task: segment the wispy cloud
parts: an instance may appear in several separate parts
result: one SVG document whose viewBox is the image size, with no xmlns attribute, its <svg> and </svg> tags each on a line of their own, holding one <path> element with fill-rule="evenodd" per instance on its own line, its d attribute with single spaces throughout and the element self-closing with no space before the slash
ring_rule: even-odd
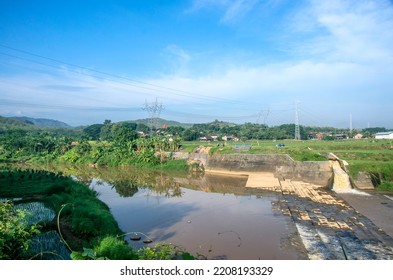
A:
<svg viewBox="0 0 393 280">
<path fill-rule="evenodd" d="M 219 9 L 221 14 L 220 21 L 222 23 L 228 23 L 236 20 L 245 16 L 261 1 L 259 0 L 194 0 L 192 6 L 186 12 L 196 12 L 205 9 L 210 9 L 212 8 Z"/>
<path fill-rule="evenodd" d="M 167 64 L 168 65 L 172 65 L 171 70 L 180 73 L 185 73 L 187 70 L 189 63 L 192 59 L 192 57 L 190 53 L 185 51 L 184 49 L 179 46 L 175 44 L 171 44 L 171 45 L 166 46 L 163 52 L 164 56 L 168 57 Z"/>
<path fill-rule="evenodd" d="M 235 0 L 237 1 L 232 1 L 226 8 L 226 10 L 222 18 L 221 17 L 221 22 L 230 22 L 236 19 L 237 18 L 241 18 L 245 16 L 248 12 L 252 10 L 252 9 L 258 2 L 258 0 Z"/>
</svg>

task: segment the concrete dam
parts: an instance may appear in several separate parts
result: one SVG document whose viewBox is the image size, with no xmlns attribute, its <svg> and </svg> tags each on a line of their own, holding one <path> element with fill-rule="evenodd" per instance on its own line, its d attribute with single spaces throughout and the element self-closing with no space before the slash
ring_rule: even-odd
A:
<svg viewBox="0 0 393 280">
<path fill-rule="evenodd" d="M 269 188 L 275 185 L 279 186 L 279 181 L 291 180 L 296 181 L 301 181 L 327 187 L 332 185 L 333 175 L 333 170 L 330 161 L 317 161 L 299 162 L 292 159 L 289 155 L 281 154 L 230 154 L 219 155 L 197 154 L 190 154 L 189 159 L 194 162 L 199 162 L 204 168 L 205 172 L 218 173 L 222 173 L 241 174 L 249 176 L 248 186 L 253 187 Z"/>
</svg>

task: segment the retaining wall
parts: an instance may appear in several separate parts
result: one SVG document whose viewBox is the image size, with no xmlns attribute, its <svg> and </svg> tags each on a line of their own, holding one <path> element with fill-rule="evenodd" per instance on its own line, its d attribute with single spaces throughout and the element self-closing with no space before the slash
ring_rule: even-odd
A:
<svg viewBox="0 0 393 280">
<path fill-rule="evenodd" d="M 314 161 L 304 162 L 298 162 L 293 160 L 290 156 L 281 154 L 260 154 L 256 155 L 252 154 L 228 154 L 226 155 L 218 155 L 208 156 L 203 163 L 206 171 L 240 172 L 273 172 L 276 178 L 284 179 L 299 180 L 310 183 L 326 186 L 330 186 L 331 184 L 333 174 L 330 166 L 329 161 L 318 162 Z"/>
</svg>

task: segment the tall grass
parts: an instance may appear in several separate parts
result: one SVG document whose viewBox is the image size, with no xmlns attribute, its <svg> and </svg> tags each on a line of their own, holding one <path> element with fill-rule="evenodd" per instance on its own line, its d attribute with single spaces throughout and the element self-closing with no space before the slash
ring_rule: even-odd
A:
<svg viewBox="0 0 393 280">
<path fill-rule="evenodd" d="M 37 235 L 33 237 L 30 241 L 29 249 L 26 254 L 26 258 L 31 259 L 56 260 L 70 260 L 70 252 L 61 240 L 59 235 L 56 231 L 52 230 L 52 231 L 45 232 Z"/>
<path fill-rule="evenodd" d="M 106 204 L 99 200 L 96 192 L 80 182 L 75 182 L 72 178 L 49 172 L 32 170 L 10 170 L 6 171 L 0 171 L 0 197 L 7 198 L 20 197 L 26 200 L 40 200 L 41 203 L 31 203 L 19 206 L 20 207 L 28 208 L 32 211 L 38 210 L 34 215 L 29 218 L 33 222 L 41 219 L 48 220 L 52 220 L 53 212 L 46 210 L 42 203 L 49 205 L 54 210 L 55 216 L 64 205 L 68 205 L 62 213 L 61 221 L 63 226 L 68 228 L 66 236 L 75 241 L 73 242 L 74 249 L 80 249 L 83 245 L 88 243 L 96 238 L 112 234 L 115 235 L 121 232 L 116 221 L 111 214 L 109 209 Z"/>
<path fill-rule="evenodd" d="M 14 206 L 15 209 L 20 209 L 29 212 L 30 214 L 25 217 L 25 221 L 27 225 L 31 225 L 36 224 L 42 222 L 46 223 L 50 222 L 55 218 L 56 214 L 53 210 L 47 207 L 44 203 L 40 202 L 30 202 L 26 203 L 22 203 L 16 204 Z"/>
</svg>

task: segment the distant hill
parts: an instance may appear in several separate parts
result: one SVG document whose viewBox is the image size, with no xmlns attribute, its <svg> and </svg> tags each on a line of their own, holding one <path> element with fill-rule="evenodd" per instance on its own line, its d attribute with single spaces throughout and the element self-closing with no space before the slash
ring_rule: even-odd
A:
<svg viewBox="0 0 393 280">
<path fill-rule="evenodd" d="M 157 122 L 159 127 L 162 127 L 164 124 L 169 127 L 170 126 L 180 126 L 186 128 L 186 129 L 192 127 L 193 124 L 186 123 L 182 123 L 175 121 L 167 120 L 159 118 L 158 117 Z M 129 121 L 127 122 L 135 122 L 133 123 L 148 125 L 149 123 L 149 119 L 137 119 L 139 120 Z"/>
<path fill-rule="evenodd" d="M 63 122 L 51 119 L 40 118 L 20 117 L 11 117 L 6 119 L 8 119 L 18 121 L 23 125 L 31 125 L 41 127 L 56 127 L 67 128 L 71 128 L 71 126 Z"/>
<path fill-rule="evenodd" d="M 0 130 L 7 130 L 19 128 L 25 128 L 33 126 L 32 124 L 25 123 L 24 121 L 10 118 L 0 116 Z"/>
</svg>

